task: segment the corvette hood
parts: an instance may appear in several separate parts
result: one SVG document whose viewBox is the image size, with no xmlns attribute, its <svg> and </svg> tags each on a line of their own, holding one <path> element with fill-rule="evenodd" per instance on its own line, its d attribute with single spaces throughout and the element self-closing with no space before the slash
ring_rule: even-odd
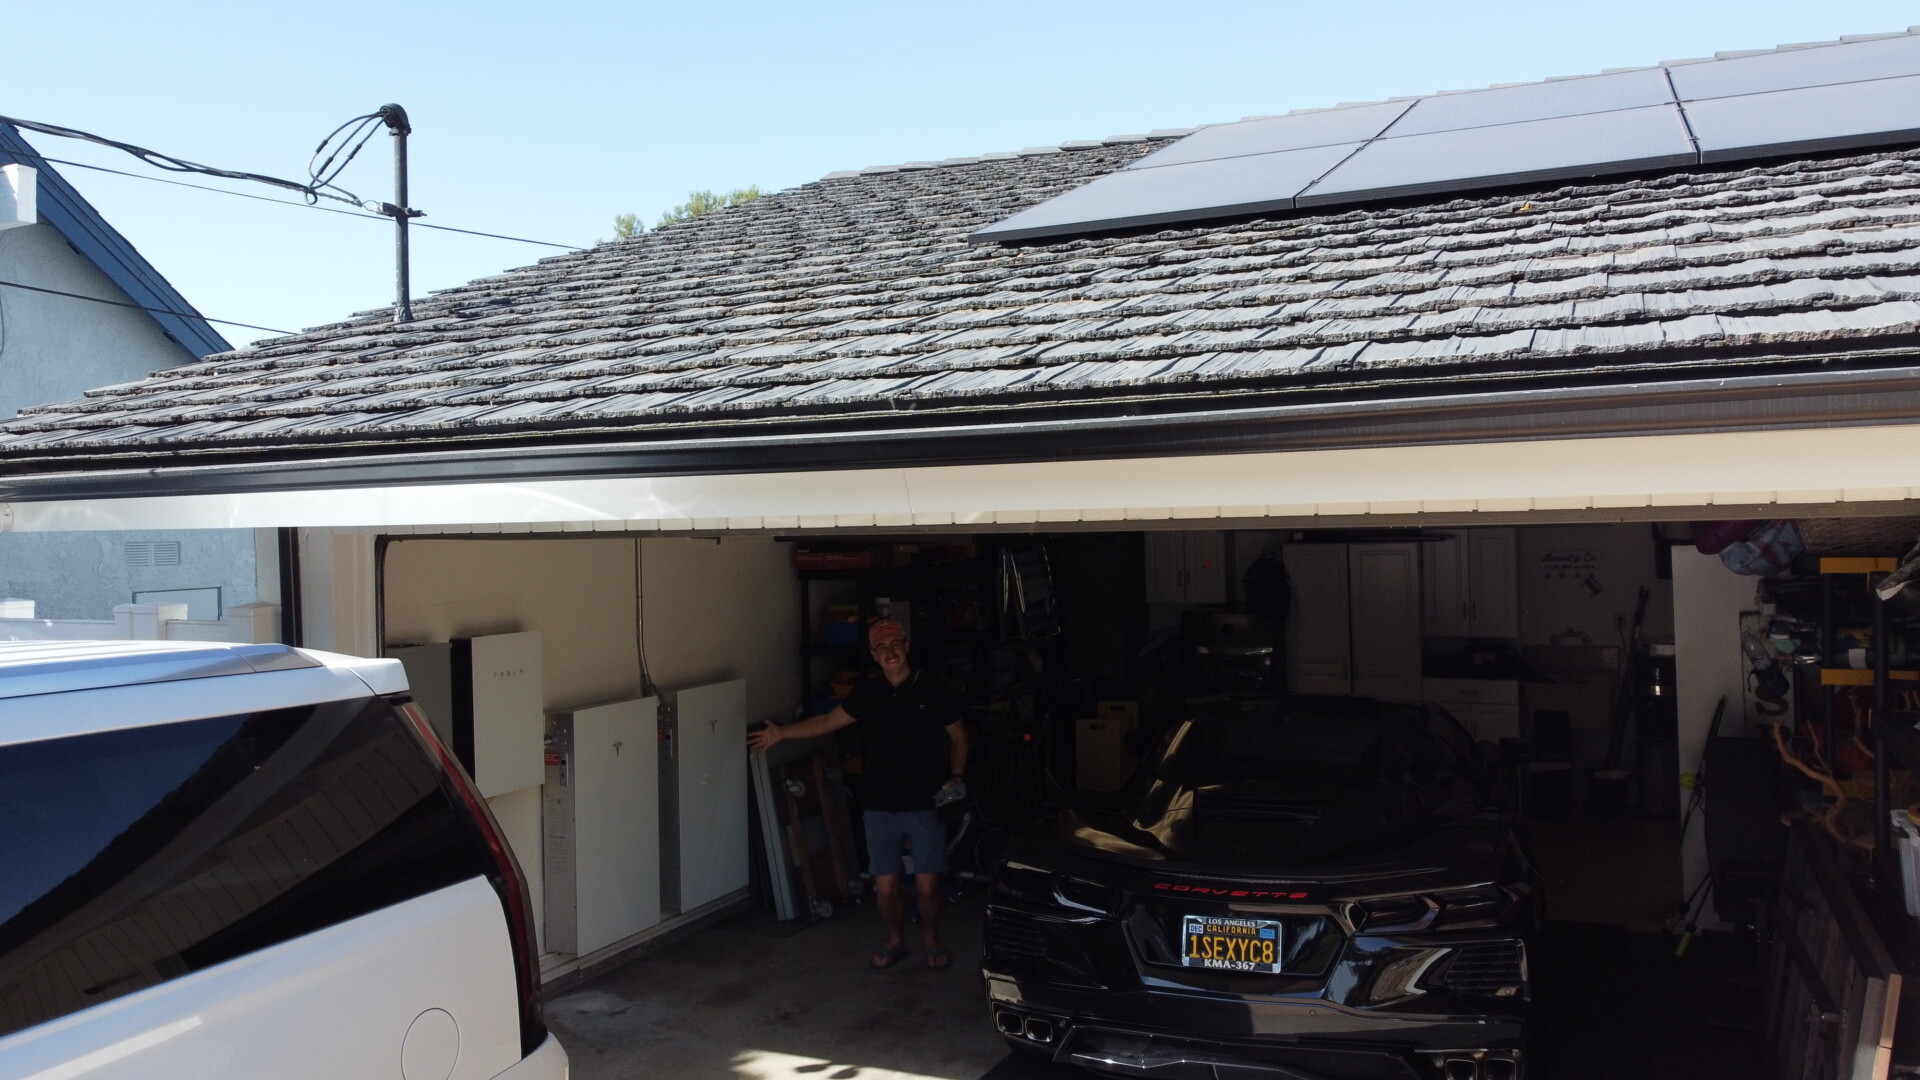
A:
<svg viewBox="0 0 1920 1080">
<path fill-rule="evenodd" d="M 1327 813 L 1276 820 L 1229 816 L 1184 806 L 1145 819 L 1123 813 L 1085 810 L 1063 812 L 1026 836 L 1020 847 L 1034 857 L 1047 849 L 1075 860 L 1092 859 L 1155 871 L 1194 869 L 1262 877 L 1340 877 L 1464 868 L 1500 862 L 1510 837 L 1505 823 L 1462 816 L 1425 818 L 1413 821 L 1381 821 L 1377 815 Z"/>
</svg>

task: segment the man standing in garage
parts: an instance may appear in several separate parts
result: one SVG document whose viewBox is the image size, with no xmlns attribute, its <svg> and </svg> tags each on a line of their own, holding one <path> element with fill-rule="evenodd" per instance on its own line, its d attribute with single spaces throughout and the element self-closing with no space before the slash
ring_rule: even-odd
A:
<svg viewBox="0 0 1920 1080">
<path fill-rule="evenodd" d="M 748 735 L 750 748 L 764 751 L 784 739 L 816 737 L 858 722 L 865 740 L 863 769 L 866 785 L 864 825 L 876 899 L 888 933 L 884 947 L 869 958 L 874 969 L 892 968 L 910 954 L 905 944 L 906 900 L 902 890 L 903 848 L 911 850 L 928 969 L 950 968 L 953 958 L 938 937 L 938 922 L 944 898 L 941 876 L 947 869 L 944 831 L 935 811 L 935 794 L 962 782 L 969 745 L 956 702 L 938 680 L 910 667 L 908 631 L 897 620 L 880 619 L 869 627 L 869 649 L 883 676 L 862 682 L 834 710 L 783 726 L 769 725 Z"/>
</svg>

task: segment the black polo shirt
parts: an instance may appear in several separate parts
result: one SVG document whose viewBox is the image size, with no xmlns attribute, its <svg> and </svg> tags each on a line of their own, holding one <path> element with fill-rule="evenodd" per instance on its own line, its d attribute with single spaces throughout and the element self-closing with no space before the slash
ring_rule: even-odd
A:
<svg viewBox="0 0 1920 1080">
<path fill-rule="evenodd" d="M 901 686 L 895 688 L 884 676 L 871 678 L 857 685 L 841 706 L 859 724 L 864 742 L 862 771 L 865 783 L 864 809 L 880 811 L 933 810 L 933 796 L 951 773 L 949 741 L 945 728 L 960 718 L 956 702 L 938 680 L 915 669 Z"/>
</svg>

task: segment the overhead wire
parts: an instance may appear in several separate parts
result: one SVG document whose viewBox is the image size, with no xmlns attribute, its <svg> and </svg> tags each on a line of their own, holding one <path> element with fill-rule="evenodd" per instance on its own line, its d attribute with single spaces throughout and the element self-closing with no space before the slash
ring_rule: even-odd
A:
<svg viewBox="0 0 1920 1080">
<path fill-rule="evenodd" d="M 357 209 L 351 210 L 309 202 L 295 202 L 200 184 L 141 174 L 83 162 L 53 157 L 35 152 L 15 154 L 8 152 L 12 155 L 64 166 L 85 169 L 138 180 L 188 188 L 195 190 L 259 201 L 292 208 L 316 210 L 348 216 L 386 222 L 391 220 L 388 216 Z M 414 220 L 411 227 L 489 238 L 573 251 L 587 250 L 581 246 L 429 223 Z M 8 118 L 0 117 L 0 122 L 19 124 Z"/>
<path fill-rule="evenodd" d="M 313 179 L 306 184 L 267 175 L 206 165 L 74 128 L 0 115 L 0 121 L 17 128 L 101 145 L 120 150 L 156 168 L 167 171 L 199 174 L 261 183 L 303 193 L 310 201 L 325 198 L 376 211 L 380 204 L 361 199 L 351 192 L 334 184 Z"/>
<path fill-rule="evenodd" d="M 283 335 L 295 333 L 287 330 L 204 316 L 195 312 L 181 311 L 98 297 L 11 281 L 0 280 L 0 287 L 11 288 L 87 301 L 91 302 L 196 320 L 264 331 Z"/>
<path fill-rule="evenodd" d="M 310 158 L 308 169 L 311 188 L 345 191 L 332 184 L 385 120 L 382 113 L 376 112 L 357 117 L 342 124 L 321 141 Z M 322 162 L 320 156 L 341 132 L 352 126 L 353 130 Z M 344 151 L 345 158 L 339 158 Z"/>
</svg>

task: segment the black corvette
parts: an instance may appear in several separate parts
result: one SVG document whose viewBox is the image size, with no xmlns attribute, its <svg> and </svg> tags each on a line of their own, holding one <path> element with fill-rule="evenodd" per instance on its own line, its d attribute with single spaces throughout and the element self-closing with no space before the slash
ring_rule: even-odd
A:
<svg viewBox="0 0 1920 1080">
<path fill-rule="evenodd" d="M 1526 942 L 1542 918 L 1540 879 L 1507 815 L 1491 806 L 1477 752 L 1465 731 L 1442 711 L 1355 699 L 1266 698 L 1205 702 L 1169 730 L 1131 785 L 1105 809 L 1081 806 L 1015 838 L 993 877 L 983 969 L 994 1024 L 1014 1048 L 1111 1074 L 1193 1080 L 1513 1080 L 1524 1075 L 1529 989 Z"/>
</svg>

